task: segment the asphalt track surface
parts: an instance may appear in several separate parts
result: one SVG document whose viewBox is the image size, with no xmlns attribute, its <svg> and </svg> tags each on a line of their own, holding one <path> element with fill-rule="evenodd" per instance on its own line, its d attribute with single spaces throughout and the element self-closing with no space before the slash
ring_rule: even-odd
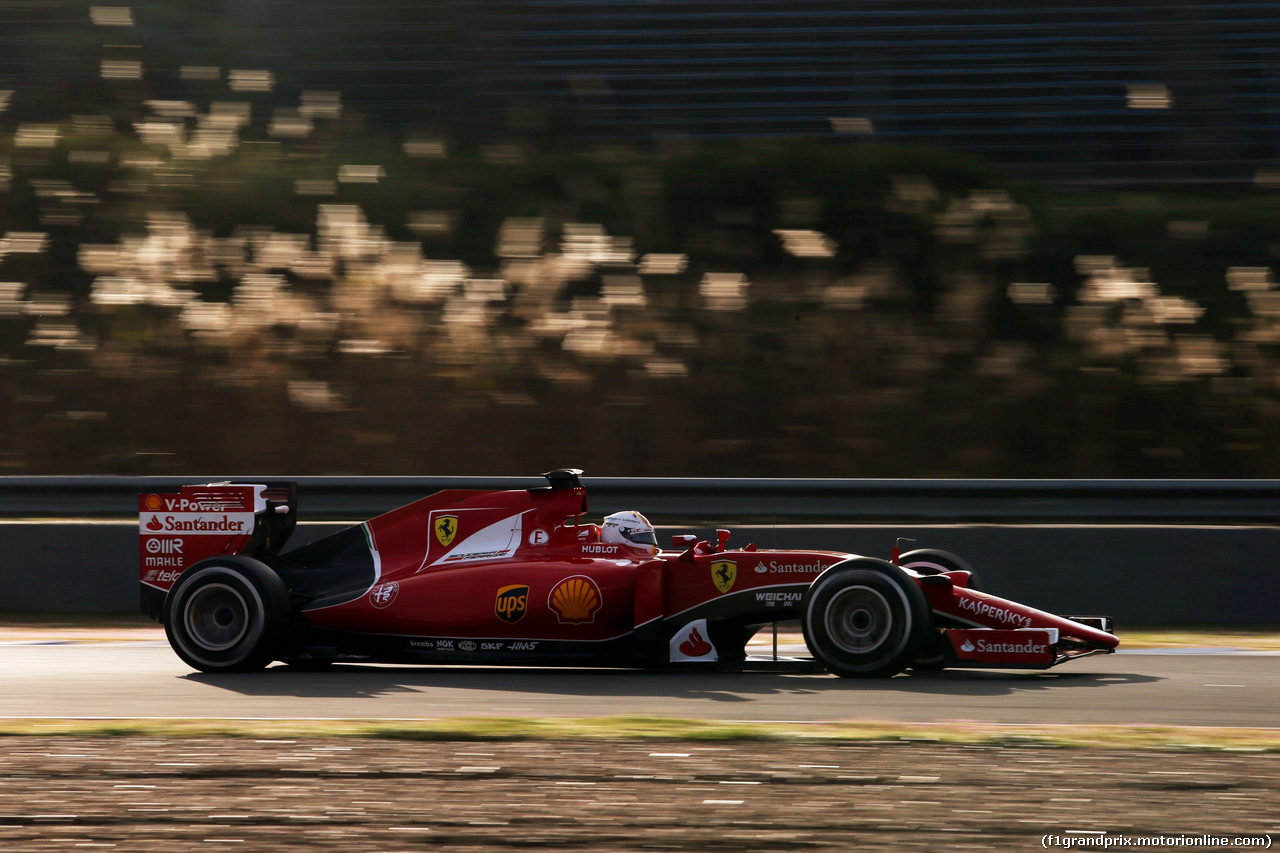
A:
<svg viewBox="0 0 1280 853">
<path fill-rule="evenodd" d="M 278 665 L 261 673 L 211 675 L 190 671 L 161 640 L 116 642 L 23 642 L 0 644 L 0 716 L 10 718 L 350 718 L 417 719 L 484 715 L 510 717 L 581 717 L 636 714 L 723 721 L 794 721 L 883 720 L 907 722 L 967 721 L 1035 725 L 1153 725 L 1280 727 L 1280 657 L 1276 653 L 1134 652 L 1088 658 L 1047 671 L 958 670 L 907 674 L 884 680 L 845 680 L 819 673 L 775 671 L 738 672 L 416 667 L 341 664 L 322 672 L 300 672 Z"/>
</svg>

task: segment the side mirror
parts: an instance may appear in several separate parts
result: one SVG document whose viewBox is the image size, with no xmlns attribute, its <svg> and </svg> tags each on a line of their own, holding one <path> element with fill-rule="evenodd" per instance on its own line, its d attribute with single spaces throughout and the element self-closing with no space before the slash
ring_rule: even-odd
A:
<svg viewBox="0 0 1280 853">
<path fill-rule="evenodd" d="M 686 548 L 691 546 L 697 542 L 697 535 L 686 534 L 684 535 L 673 535 L 672 540 L 673 547 L 680 548 Z"/>
</svg>

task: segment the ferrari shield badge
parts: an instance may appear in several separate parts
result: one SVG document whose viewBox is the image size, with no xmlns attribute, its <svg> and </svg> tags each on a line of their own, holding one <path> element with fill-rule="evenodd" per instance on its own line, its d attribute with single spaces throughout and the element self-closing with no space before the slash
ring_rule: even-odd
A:
<svg viewBox="0 0 1280 853">
<path fill-rule="evenodd" d="M 456 515 L 445 515 L 436 517 L 433 524 L 435 535 L 441 546 L 447 547 L 453 542 L 457 532 L 458 526 L 458 519 Z"/>
<path fill-rule="evenodd" d="M 721 560 L 711 563 L 712 578 L 715 585 L 722 594 L 730 591 L 735 583 L 737 571 L 736 562 L 731 560 Z"/>
</svg>

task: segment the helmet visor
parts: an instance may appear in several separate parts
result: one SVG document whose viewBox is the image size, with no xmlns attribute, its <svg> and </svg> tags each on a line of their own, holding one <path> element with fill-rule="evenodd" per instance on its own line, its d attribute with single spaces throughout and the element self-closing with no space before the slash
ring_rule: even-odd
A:
<svg viewBox="0 0 1280 853">
<path fill-rule="evenodd" d="M 656 533 L 651 530 L 623 529 L 622 532 L 625 538 L 629 541 L 636 544 L 653 546 L 657 545 Z"/>
</svg>

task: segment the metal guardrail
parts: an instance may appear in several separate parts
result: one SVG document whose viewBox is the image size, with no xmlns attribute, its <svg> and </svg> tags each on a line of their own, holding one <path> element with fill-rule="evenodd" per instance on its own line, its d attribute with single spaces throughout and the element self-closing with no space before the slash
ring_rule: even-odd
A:
<svg viewBox="0 0 1280 853">
<path fill-rule="evenodd" d="M 1001 480 L 602 478 L 583 477 L 593 514 L 636 508 L 657 522 L 716 523 L 723 521 L 879 523 L 1034 523 L 1275 524 L 1280 517 L 1280 480 Z M 542 477 L 314 477 L 249 476 L 129 477 L 60 476 L 52 477 L 0 477 L 0 518 L 124 518 L 136 513 L 138 493 L 175 491 L 184 484 L 224 481 L 251 482 L 294 480 L 299 484 L 299 515 L 302 520 L 362 520 L 444 489 L 520 489 L 546 485 Z"/>
</svg>

